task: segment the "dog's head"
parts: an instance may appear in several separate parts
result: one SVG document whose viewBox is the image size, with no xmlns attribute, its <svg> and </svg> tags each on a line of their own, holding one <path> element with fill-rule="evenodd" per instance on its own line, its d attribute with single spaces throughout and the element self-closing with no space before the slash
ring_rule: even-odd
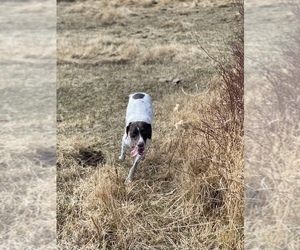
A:
<svg viewBox="0 0 300 250">
<path fill-rule="evenodd" d="M 149 124 L 145 122 L 130 122 L 128 126 L 126 127 L 126 131 L 127 137 L 130 142 L 131 147 L 137 147 L 137 152 L 140 156 L 144 153 L 145 147 L 147 140 L 151 140 L 152 133 L 152 129 L 151 124 Z"/>
</svg>

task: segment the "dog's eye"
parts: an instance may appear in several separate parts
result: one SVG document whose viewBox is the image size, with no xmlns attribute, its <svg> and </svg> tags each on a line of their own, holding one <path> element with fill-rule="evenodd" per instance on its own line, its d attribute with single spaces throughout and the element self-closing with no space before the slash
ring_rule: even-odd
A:
<svg viewBox="0 0 300 250">
<path fill-rule="evenodd" d="M 137 137 L 138 135 L 138 131 L 136 129 L 130 132 L 130 137 L 133 138 Z"/>
<path fill-rule="evenodd" d="M 137 136 L 137 133 L 132 133 L 129 135 L 133 138 Z"/>
</svg>

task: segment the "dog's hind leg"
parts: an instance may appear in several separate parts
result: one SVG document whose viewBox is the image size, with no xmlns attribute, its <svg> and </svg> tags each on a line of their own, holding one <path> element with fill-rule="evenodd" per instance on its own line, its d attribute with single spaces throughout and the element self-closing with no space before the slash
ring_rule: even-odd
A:
<svg viewBox="0 0 300 250">
<path fill-rule="evenodd" d="M 133 178 L 135 172 L 139 163 L 142 159 L 142 156 L 141 155 L 137 155 L 135 159 L 134 163 L 129 172 L 128 177 L 127 177 L 125 182 L 131 182 Z"/>
<path fill-rule="evenodd" d="M 124 135 L 122 140 L 121 151 L 121 155 L 119 156 L 119 160 L 123 161 L 125 158 L 127 146 L 126 143 L 125 139 L 126 141 L 126 135 Z"/>
</svg>

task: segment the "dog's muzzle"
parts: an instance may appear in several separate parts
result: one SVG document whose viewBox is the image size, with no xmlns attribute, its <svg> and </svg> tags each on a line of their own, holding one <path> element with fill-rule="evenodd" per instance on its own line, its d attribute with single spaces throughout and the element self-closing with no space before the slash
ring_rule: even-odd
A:
<svg viewBox="0 0 300 250">
<path fill-rule="evenodd" d="M 131 152 L 131 156 L 134 157 L 138 154 L 141 155 L 145 154 L 144 153 L 145 147 L 144 145 L 136 145 L 132 151 Z"/>
</svg>

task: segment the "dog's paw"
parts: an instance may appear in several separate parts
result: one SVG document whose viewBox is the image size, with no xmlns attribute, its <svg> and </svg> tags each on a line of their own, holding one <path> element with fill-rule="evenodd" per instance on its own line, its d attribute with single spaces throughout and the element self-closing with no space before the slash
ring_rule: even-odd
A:
<svg viewBox="0 0 300 250">
<path fill-rule="evenodd" d="M 128 176 L 125 181 L 125 184 L 128 184 L 132 182 L 132 178 Z"/>
<path fill-rule="evenodd" d="M 126 158 L 124 157 L 126 156 L 122 155 L 120 157 L 119 155 L 119 160 L 122 161 Z"/>
</svg>

